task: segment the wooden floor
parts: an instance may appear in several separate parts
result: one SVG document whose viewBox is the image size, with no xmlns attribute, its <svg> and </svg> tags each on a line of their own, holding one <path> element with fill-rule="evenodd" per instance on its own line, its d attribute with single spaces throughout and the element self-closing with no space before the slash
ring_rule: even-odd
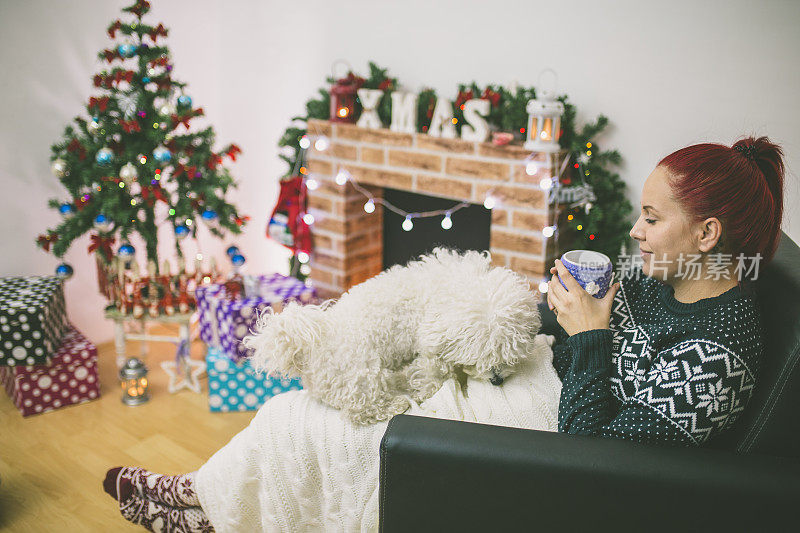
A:
<svg viewBox="0 0 800 533">
<path fill-rule="evenodd" d="M 98 346 L 101 397 L 93 401 L 23 418 L 0 386 L 0 531 L 18 532 L 63 531 L 145 531 L 141 527 L 131 525 L 120 516 L 114 500 L 103 491 L 102 484 L 107 469 L 114 466 L 142 466 L 154 472 L 176 474 L 195 470 L 250 422 L 256 411 L 240 413 L 209 413 L 207 401 L 207 379 L 202 377 L 202 395 L 184 389 L 174 395 L 167 392 L 167 377 L 158 363 L 174 357 L 175 347 L 168 343 L 152 343 L 146 363 L 150 370 L 151 400 L 146 404 L 132 408 L 123 404 L 117 379 L 114 346 L 110 343 Z M 192 358 L 202 359 L 204 345 L 198 341 L 192 345 Z M 175 335 L 177 331 L 153 327 L 150 333 Z M 128 354 L 139 354 L 138 342 L 130 342 Z"/>
</svg>

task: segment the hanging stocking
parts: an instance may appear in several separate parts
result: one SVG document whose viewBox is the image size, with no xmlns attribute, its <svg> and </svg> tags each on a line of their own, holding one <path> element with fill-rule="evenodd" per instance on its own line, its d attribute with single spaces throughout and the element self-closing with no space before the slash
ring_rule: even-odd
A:
<svg viewBox="0 0 800 533">
<path fill-rule="evenodd" d="M 307 209 L 307 190 L 303 177 L 299 175 L 286 180 L 281 181 L 281 188 L 278 200 L 271 216 L 267 229 L 267 236 L 290 249 L 295 253 L 299 251 L 310 253 L 311 249 L 311 239 L 309 227 L 302 219 Z"/>
</svg>

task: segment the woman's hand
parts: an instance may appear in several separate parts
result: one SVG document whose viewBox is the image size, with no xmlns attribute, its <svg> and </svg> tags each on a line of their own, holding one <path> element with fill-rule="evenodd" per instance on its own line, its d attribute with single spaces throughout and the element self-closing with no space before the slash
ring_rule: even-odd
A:
<svg viewBox="0 0 800 533">
<path fill-rule="evenodd" d="M 547 299 L 549 307 L 555 312 L 558 322 L 569 336 L 584 331 L 609 328 L 610 315 L 614 297 L 620 286 L 619 282 L 613 283 L 602 299 L 595 298 L 585 291 L 558 258 L 550 271 L 554 275 L 548 283 Z M 559 276 L 567 288 L 563 287 L 559 281 Z"/>
</svg>

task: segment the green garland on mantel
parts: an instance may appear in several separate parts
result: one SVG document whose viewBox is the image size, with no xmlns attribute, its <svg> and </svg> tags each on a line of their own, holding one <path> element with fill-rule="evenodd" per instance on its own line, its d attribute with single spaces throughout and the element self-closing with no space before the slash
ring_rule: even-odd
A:
<svg viewBox="0 0 800 533">
<path fill-rule="evenodd" d="M 569 102 L 565 94 L 556 98 L 564 105 L 559 145 L 570 154 L 570 163 L 561 177 L 562 187 L 586 183 L 594 193 L 595 199 L 588 208 L 584 205 L 563 210 L 558 218 L 560 250 L 587 249 L 607 254 L 615 264 L 623 246 L 629 239 L 630 219 L 633 209 L 625 194 L 626 185 L 612 168 L 620 164 L 621 156 L 617 150 L 602 150 L 595 139 L 608 127 L 608 118 L 602 114 L 592 123 L 586 123 L 577 131 L 575 106 Z M 452 98 L 458 138 L 464 119 L 460 104 L 470 98 L 488 98 L 491 102 L 490 113 L 485 117 L 491 130 L 514 134 L 513 145 L 523 145 L 528 118 L 526 107 L 529 100 L 537 98 L 535 87 L 518 87 L 513 91 L 501 85 L 493 84 L 481 88 L 474 82 L 469 84 L 459 84 L 456 97 Z M 317 96 L 305 102 L 305 115 L 294 117 L 277 144 L 281 149 L 280 157 L 289 167 L 281 179 L 291 177 L 302 152 L 298 142 L 307 132 L 308 119 L 328 120 L 330 107 L 329 86 L 335 82 L 334 78 L 326 77 L 327 86 L 318 89 Z M 382 124 L 387 128 L 391 121 L 391 92 L 399 87 L 397 79 L 389 76 L 386 70 L 369 61 L 369 75 L 363 83 L 362 88 L 385 90 L 377 109 Z M 424 134 L 429 127 L 437 95 L 433 88 L 425 88 L 418 92 L 418 110 L 417 131 Z M 356 120 L 361 112 L 360 101 L 356 99 Z"/>
</svg>

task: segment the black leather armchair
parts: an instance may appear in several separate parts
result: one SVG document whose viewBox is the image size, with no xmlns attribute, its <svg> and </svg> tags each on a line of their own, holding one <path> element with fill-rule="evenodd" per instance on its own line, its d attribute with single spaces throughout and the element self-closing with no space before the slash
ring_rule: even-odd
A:
<svg viewBox="0 0 800 533">
<path fill-rule="evenodd" d="M 621 440 L 510 428 L 398 414 L 390 422 L 381 444 L 380 483 L 380 526 L 382 532 L 437 531 L 745 531 L 800 531 L 800 315 L 800 248 L 784 234 L 774 261 L 761 271 L 756 285 L 766 332 L 765 357 L 753 399 L 735 426 L 702 448 L 674 448 L 635 443 Z M 559 327 L 547 305 L 542 303 L 543 333 L 552 333 Z"/>
</svg>

